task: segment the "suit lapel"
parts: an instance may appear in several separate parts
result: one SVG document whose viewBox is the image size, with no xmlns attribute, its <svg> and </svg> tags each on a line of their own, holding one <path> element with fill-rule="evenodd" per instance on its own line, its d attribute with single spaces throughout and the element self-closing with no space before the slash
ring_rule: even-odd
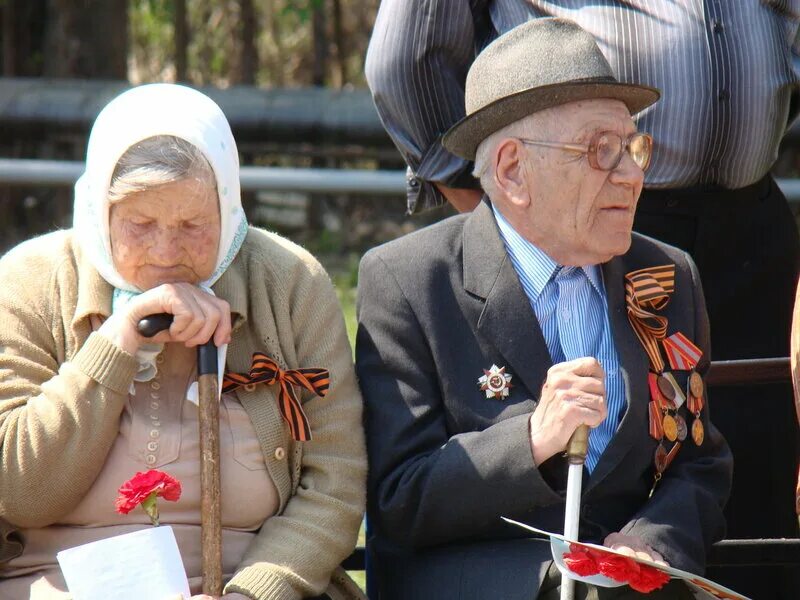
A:
<svg viewBox="0 0 800 600">
<path fill-rule="evenodd" d="M 479 336 L 490 343 L 504 358 L 508 371 L 525 385 L 536 400 L 548 368 L 553 364 L 536 317 L 506 251 L 489 204 L 483 201 L 466 220 L 463 235 L 463 258 L 464 290 L 477 299 L 464 305 Z"/>
<path fill-rule="evenodd" d="M 627 318 L 624 293 L 624 276 L 627 268 L 622 257 L 616 257 L 602 267 L 609 312 L 609 318 L 614 342 L 619 358 L 620 373 L 623 379 L 627 407 L 617 431 L 591 474 L 587 491 L 595 486 L 613 470 L 641 437 L 642 417 L 647 408 L 649 393 L 647 387 L 648 362 L 647 357 Z"/>
</svg>

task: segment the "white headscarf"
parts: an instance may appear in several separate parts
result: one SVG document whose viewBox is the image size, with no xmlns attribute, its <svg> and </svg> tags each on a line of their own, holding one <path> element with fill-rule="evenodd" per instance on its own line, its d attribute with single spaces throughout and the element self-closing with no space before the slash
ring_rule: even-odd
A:
<svg viewBox="0 0 800 600">
<path fill-rule="evenodd" d="M 215 175 L 220 211 L 220 243 L 215 268 L 211 276 L 198 285 L 208 292 L 237 255 L 247 233 L 247 222 L 241 204 L 238 153 L 230 127 L 223 113 L 217 104 L 200 92 L 184 86 L 171 84 L 149 84 L 131 89 L 114 98 L 99 114 L 92 128 L 88 144 L 85 172 L 75 184 L 74 229 L 83 251 L 103 278 L 115 288 L 112 312 L 133 296 L 142 291 L 122 277 L 115 268 L 112 257 L 109 229 L 110 206 L 108 196 L 112 176 L 118 161 L 131 146 L 148 138 L 165 135 L 178 137 L 196 146 L 209 162 Z M 147 380 L 155 375 L 154 348 L 144 349 L 140 356 L 140 371 L 136 380 Z M 220 363 L 224 366 L 224 349 L 220 348 Z"/>
</svg>

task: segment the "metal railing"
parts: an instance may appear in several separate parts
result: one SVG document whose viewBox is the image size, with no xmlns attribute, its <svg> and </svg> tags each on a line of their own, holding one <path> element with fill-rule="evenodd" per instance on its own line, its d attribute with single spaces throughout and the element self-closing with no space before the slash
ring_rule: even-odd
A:
<svg viewBox="0 0 800 600">
<path fill-rule="evenodd" d="M 242 189 L 249 191 L 290 191 L 333 194 L 342 193 L 372 195 L 405 195 L 405 172 L 398 171 L 354 169 L 350 170 L 329 169 L 265 167 L 243 166 L 241 170 L 240 179 Z M 30 159 L 14 159 L 0 158 L 0 184 L 11 185 L 38 185 L 71 186 L 83 172 L 85 163 L 78 161 L 61 161 Z M 798 196 L 800 199 L 800 182 L 798 182 Z"/>
<path fill-rule="evenodd" d="M 405 194 L 405 171 L 353 169 L 344 170 L 338 169 L 263 167 L 243 166 L 240 178 L 242 189 L 248 191 L 287 191 L 315 193 L 373 195 L 378 196 L 401 196 Z M 52 160 L 0 158 L 0 185 L 38 185 L 71 186 L 83 172 L 84 163 L 79 161 L 56 161 Z M 777 183 L 789 201 L 794 204 L 800 204 L 800 179 L 778 179 Z"/>
</svg>

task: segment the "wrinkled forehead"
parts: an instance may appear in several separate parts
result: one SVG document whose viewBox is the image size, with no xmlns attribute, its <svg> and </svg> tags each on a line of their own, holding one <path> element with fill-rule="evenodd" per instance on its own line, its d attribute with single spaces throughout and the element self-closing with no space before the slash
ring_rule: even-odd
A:
<svg viewBox="0 0 800 600">
<path fill-rule="evenodd" d="M 636 132 L 636 125 L 626 105 L 618 100 L 602 98 L 598 99 L 584 100 L 567 103 L 547 110 L 553 112 L 547 116 L 547 120 L 565 135 L 580 135 L 602 130 L 613 131 L 622 134 Z"/>
</svg>

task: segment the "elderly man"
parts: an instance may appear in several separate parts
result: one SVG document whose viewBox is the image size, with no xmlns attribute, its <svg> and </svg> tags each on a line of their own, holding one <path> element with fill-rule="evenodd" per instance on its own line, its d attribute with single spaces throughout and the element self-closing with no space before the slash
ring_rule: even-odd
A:
<svg viewBox="0 0 800 600">
<path fill-rule="evenodd" d="M 371 534 L 368 544 L 380 599 L 557 599 L 560 577 L 551 564 L 549 546 L 502 522 L 503 515 L 552 531 L 563 529 L 567 441 L 579 424 L 591 426 L 579 538 L 649 556 L 686 570 L 702 572 L 707 548 L 724 533 L 722 509 L 730 488 L 731 460 L 727 445 L 709 420 L 701 377 L 708 365 L 708 325 L 696 268 L 685 252 L 630 232 L 651 149 L 650 137 L 637 132 L 631 116 L 658 99 L 654 89 L 617 82 L 592 37 L 570 21 L 543 18 L 518 27 L 490 44 L 469 69 L 466 92 L 467 115 L 443 141 L 450 151 L 474 160 L 488 198 L 472 213 L 455 217 L 370 251 L 361 262 L 357 367 L 365 399 L 370 463 L 368 501 Z M 637 598 L 628 588 L 599 591 L 578 585 L 578 598 Z M 677 581 L 648 598 L 692 598 L 690 592 Z M 678 361 L 663 343 L 679 333 L 685 352 Z M 548 56 L 548 61 L 533 63 L 530 56 Z"/>
</svg>

